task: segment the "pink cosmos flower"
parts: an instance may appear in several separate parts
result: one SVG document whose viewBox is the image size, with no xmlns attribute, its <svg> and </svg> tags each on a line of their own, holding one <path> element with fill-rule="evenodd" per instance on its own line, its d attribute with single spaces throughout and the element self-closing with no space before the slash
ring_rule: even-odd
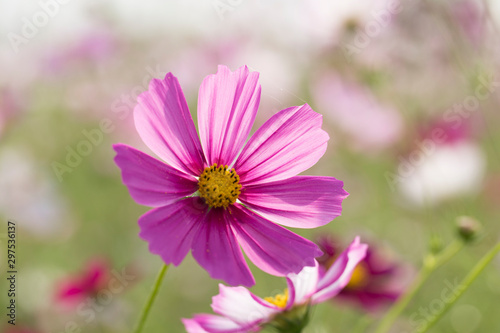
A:
<svg viewBox="0 0 500 333">
<path fill-rule="evenodd" d="M 199 139 L 178 80 L 169 72 L 163 80 L 153 79 L 147 92 L 140 95 L 134 113 L 136 128 L 145 144 L 167 163 L 160 161 L 129 146 L 121 144 L 113 145 L 117 153 L 115 160 L 122 171 L 122 179 L 136 202 L 155 208 L 139 218 L 140 236 L 147 241 L 151 252 L 160 255 L 166 264 L 179 265 L 190 250 L 200 265 L 207 270 L 212 278 L 221 279 L 232 285 L 253 286 L 254 279 L 244 259 L 240 246 L 255 265 L 269 274 L 280 276 L 301 271 L 304 266 L 315 266 L 314 258 L 322 253 L 315 244 L 289 231 L 276 223 L 289 227 L 312 228 L 327 224 L 341 213 L 341 203 L 348 193 L 343 190 L 343 182 L 330 177 L 296 176 L 301 172 L 314 165 L 325 152 L 329 135 L 321 129 L 322 116 L 312 110 L 307 104 L 288 108 L 275 114 L 245 143 L 252 127 L 260 101 L 260 89 L 257 72 L 250 72 L 245 65 L 232 73 L 226 66 L 220 66 L 217 74 L 206 77 L 200 88 L 198 99 L 198 113 Z"/>
<path fill-rule="evenodd" d="M 104 260 L 96 259 L 89 262 L 84 270 L 78 274 L 67 278 L 59 283 L 56 292 L 56 301 L 66 307 L 73 307 L 86 299 L 87 297 L 96 295 L 100 290 L 106 287 L 110 274 L 109 265 Z"/>
<path fill-rule="evenodd" d="M 366 255 L 367 245 L 360 243 L 359 237 L 356 237 L 349 247 L 342 253 L 331 267 L 325 272 L 316 261 L 314 267 L 305 267 L 299 274 L 291 274 L 287 276 L 287 288 L 284 293 L 273 297 L 260 298 L 243 287 L 227 287 L 221 284 L 219 285 L 220 293 L 213 298 L 212 307 L 214 311 L 220 315 L 202 314 L 197 315 L 192 319 L 182 319 L 188 333 L 233 333 L 256 332 L 260 331 L 264 325 L 271 324 L 280 327 L 280 331 L 289 332 L 290 328 L 282 327 L 291 323 L 295 325 L 304 325 L 300 318 L 296 318 L 297 314 L 307 316 L 309 306 L 318 303 L 323 302 L 336 296 L 349 282 L 356 266 Z M 302 321 L 307 321 L 306 317 Z"/>
<path fill-rule="evenodd" d="M 375 311 L 393 303 L 399 296 L 404 291 L 399 280 L 402 278 L 402 267 L 392 262 L 383 256 L 381 252 L 370 246 L 367 251 L 366 255 L 356 267 L 348 284 L 340 292 L 338 296 L 335 300 L 348 302 L 356 305 L 360 305 L 365 311 Z M 327 269 L 336 262 L 339 251 L 338 243 L 331 236 L 323 236 L 317 242 L 324 253 L 318 260 L 320 266 Z"/>
</svg>

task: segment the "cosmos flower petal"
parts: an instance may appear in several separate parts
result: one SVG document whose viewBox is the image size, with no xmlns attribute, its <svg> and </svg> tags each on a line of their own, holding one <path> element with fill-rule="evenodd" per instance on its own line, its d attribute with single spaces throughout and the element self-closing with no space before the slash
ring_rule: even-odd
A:
<svg viewBox="0 0 500 333">
<path fill-rule="evenodd" d="M 271 117 L 251 138 L 236 161 L 235 168 L 238 172 L 242 185 L 253 185 L 286 179 L 294 176 L 314 165 L 325 152 L 329 138 L 328 134 L 321 129 L 322 121 L 322 116 L 311 109 L 309 105 L 305 104 L 301 106 L 292 107 L 281 111 Z"/>
<path fill-rule="evenodd" d="M 233 205 L 228 208 L 229 212 L 226 216 L 232 220 L 231 226 L 234 231 L 239 242 L 245 253 L 254 264 L 267 273 L 278 276 L 284 276 L 290 273 L 297 273 L 301 271 L 304 266 L 315 266 L 314 257 L 319 256 L 322 254 L 317 245 L 310 241 L 297 235 L 290 231 L 265 219 L 243 207 L 239 205 Z"/>
<path fill-rule="evenodd" d="M 247 186 L 241 194 L 239 198 L 244 204 L 260 215 L 272 221 L 289 227 L 304 228 L 315 228 L 326 224 L 341 214 L 342 207 L 341 206 L 343 200 L 348 196 L 347 192 L 343 190 L 343 182 L 331 177 L 299 176 L 285 180 L 251 186 Z"/>
<path fill-rule="evenodd" d="M 139 225 L 141 230 L 139 236 L 149 243 L 149 251 L 160 256 L 166 264 L 170 264 L 179 265 L 192 246 L 193 240 L 201 226 L 206 214 L 206 206 L 199 197 L 191 197 L 173 203 L 170 205 L 153 209 L 139 218 Z"/>
<path fill-rule="evenodd" d="M 187 332 L 188 333 L 210 333 L 202 328 L 198 322 L 194 319 L 188 319 L 182 318 L 181 320 L 183 323 Z"/>
<path fill-rule="evenodd" d="M 213 279 L 221 279 L 231 285 L 237 285 L 252 286 L 255 282 L 253 277 L 246 263 L 233 231 L 228 221 L 226 212 L 222 209 L 210 209 L 200 228 L 192 247 L 192 255 L 197 261 L 210 275 Z"/>
<path fill-rule="evenodd" d="M 297 274 L 289 274 L 287 277 L 287 283 L 291 292 L 293 289 L 293 304 L 302 304 L 306 302 L 309 298 L 316 290 L 317 285 L 319 277 L 319 267 L 317 262 L 315 260 L 315 266 L 311 267 L 305 267 L 302 271 Z"/>
<path fill-rule="evenodd" d="M 197 191 L 197 183 L 196 179 L 181 172 L 158 160 L 131 147 L 123 144 L 117 144 L 112 146 L 117 153 L 115 159 L 115 163 L 121 168 L 123 182 L 127 186 L 132 197 L 137 203 L 148 206 L 157 207 L 168 205 L 175 201 L 192 194 Z"/>
<path fill-rule="evenodd" d="M 253 326 L 243 325 L 237 323 L 228 318 L 220 316 L 207 314 L 199 314 L 195 315 L 193 319 L 182 319 L 188 332 L 189 333 L 206 333 L 204 332 L 213 333 L 240 333 L 257 332 L 258 328 Z"/>
<path fill-rule="evenodd" d="M 204 158 L 200 142 L 197 135 L 195 127 L 182 90 L 176 77 L 169 72 L 163 80 L 154 79 L 150 82 L 149 89 L 138 97 L 138 103 L 134 110 L 134 117 L 136 129 L 144 142 L 153 152 L 173 167 L 192 175 L 198 176 L 204 168 Z"/>
<path fill-rule="evenodd" d="M 198 123 L 202 145 L 206 154 L 209 165 L 217 164 L 230 165 L 240 151 L 248 137 L 256 115 L 260 101 L 261 88 L 258 80 L 259 72 L 250 72 L 246 66 L 241 67 L 233 73 L 225 66 L 219 66 L 217 74 L 206 76 L 200 88 L 198 102 Z"/>
<path fill-rule="evenodd" d="M 243 287 L 229 287 L 219 284 L 219 294 L 213 297 L 212 306 L 214 312 L 232 320 L 233 321 L 243 326 L 256 326 L 270 318 L 274 314 L 281 311 L 281 309 L 275 305 L 269 303 L 259 298 L 253 294 L 247 289 Z"/>
<path fill-rule="evenodd" d="M 345 250 L 323 276 L 319 280 L 316 293 L 311 298 L 313 303 L 319 303 L 335 296 L 349 283 L 353 272 L 358 263 L 366 257 L 367 245 L 360 243 L 359 237 L 356 237 L 349 247 Z"/>
</svg>

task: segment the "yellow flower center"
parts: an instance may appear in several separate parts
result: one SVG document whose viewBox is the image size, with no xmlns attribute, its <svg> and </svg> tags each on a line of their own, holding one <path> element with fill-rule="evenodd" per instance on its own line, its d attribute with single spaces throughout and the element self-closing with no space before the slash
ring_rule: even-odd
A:
<svg viewBox="0 0 500 333">
<path fill-rule="evenodd" d="M 369 272 L 368 270 L 363 263 L 359 263 L 354 269 L 350 280 L 346 287 L 348 289 L 355 289 L 364 287 L 368 282 Z"/>
<path fill-rule="evenodd" d="M 286 288 L 283 294 L 279 294 L 273 297 L 265 297 L 264 300 L 281 308 L 285 308 L 289 297 L 289 293 L 288 288 Z"/>
<path fill-rule="evenodd" d="M 241 186 L 239 183 L 239 178 L 234 169 L 228 170 L 227 166 L 214 164 L 210 167 L 206 168 L 200 176 L 198 183 L 198 188 L 200 195 L 210 207 L 215 208 L 222 207 L 227 208 L 230 204 L 234 204 L 240 193 Z"/>
</svg>

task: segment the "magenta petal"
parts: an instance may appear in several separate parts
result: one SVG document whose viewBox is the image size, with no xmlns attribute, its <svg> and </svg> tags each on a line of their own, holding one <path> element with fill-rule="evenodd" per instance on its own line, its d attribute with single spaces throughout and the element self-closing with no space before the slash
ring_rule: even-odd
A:
<svg viewBox="0 0 500 333">
<path fill-rule="evenodd" d="M 191 197 L 175 202 L 170 205 L 153 209 L 139 218 L 139 225 L 141 230 L 139 236 L 148 242 L 150 252 L 159 255 L 166 264 L 170 264 L 179 265 L 191 248 L 195 236 L 201 226 L 206 214 L 207 205 L 198 197 Z"/>
<path fill-rule="evenodd" d="M 322 121 L 322 116 L 311 109 L 308 104 L 285 109 L 272 116 L 251 138 L 236 161 L 235 168 L 240 177 L 242 184 L 252 185 L 290 178 L 309 168 L 317 162 L 325 152 L 329 138 L 328 134 L 321 129 Z"/>
<path fill-rule="evenodd" d="M 245 253 L 254 264 L 267 273 L 278 276 L 284 276 L 290 273 L 297 273 L 302 270 L 305 266 L 314 266 L 315 262 L 314 258 L 322 254 L 317 245 L 310 241 L 297 235 L 290 231 L 265 219 L 243 207 L 239 205 L 234 205 L 228 208 L 230 214 L 227 215 L 232 219 L 231 226 L 235 232 L 238 240 L 242 247 Z"/>
<path fill-rule="evenodd" d="M 326 224 L 341 214 L 342 209 L 341 205 L 343 200 L 348 196 L 347 192 L 343 190 L 343 182 L 331 177 L 297 176 L 285 180 L 245 187 L 239 198 L 245 204 L 260 215 L 272 221 L 289 227 L 304 228 L 315 228 Z"/>
<path fill-rule="evenodd" d="M 187 332 L 188 333 L 211 333 L 209 332 L 208 332 L 201 327 L 196 320 L 192 319 L 188 319 L 182 318 L 181 320 L 183 323 Z"/>
<path fill-rule="evenodd" d="M 216 208 L 209 211 L 200 228 L 192 247 L 192 255 L 197 261 L 210 275 L 213 279 L 221 279 L 231 285 L 237 285 L 252 286 L 255 282 L 253 277 L 246 263 L 233 231 L 227 219 L 228 212 L 221 208 Z"/>
<path fill-rule="evenodd" d="M 359 237 L 356 237 L 349 247 L 345 250 L 323 276 L 319 279 L 316 293 L 312 297 L 313 303 L 319 303 L 324 301 L 337 295 L 349 282 L 351 280 L 352 274 L 356 266 L 365 258 L 368 246 L 365 244 L 361 244 Z"/>
<path fill-rule="evenodd" d="M 127 187 L 133 199 L 140 204 L 153 207 L 158 207 L 167 205 L 179 199 L 192 194 L 197 191 L 197 183 L 196 179 L 181 172 L 156 159 L 129 146 L 122 144 L 117 144 L 112 146 L 117 153 L 115 161 L 122 171 L 122 178 L 124 183 Z"/>
<path fill-rule="evenodd" d="M 136 128 L 144 143 L 156 154 L 172 166 L 191 175 L 198 176 L 205 168 L 203 154 L 193 121 L 182 90 L 176 77 L 168 72 L 164 80 L 154 79 L 150 82 L 149 89 L 138 97 L 138 103 L 134 110 L 134 116 Z"/>
<path fill-rule="evenodd" d="M 207 76 L 200 87 L 198 101 L 198 123 L 201 140 L 209 165 L 217 164 L 230 165 L 234 160 L 248 137 L 256 115 L 260 100 L 261 87 L 258 83 L 258 72 L 249 72 L 245 65 L 232 73 L 226 66 L 219 66 L 217 74 Z"/>
<path fill-rule="evenodd" d="M 237 323 L 228 318 L 220 316 L 208 314 L 199 314 L 194 317 L 191 321 L 184 321 L 186 328 L 192 330 L 187 333 L 202 333 L 206 332 L 211 333 L 241 333 L 256 332 L 255 327 L 251 326 L 243 325 Z M 202 330 L 197 329 L 201 328 Z"/>
</svg>

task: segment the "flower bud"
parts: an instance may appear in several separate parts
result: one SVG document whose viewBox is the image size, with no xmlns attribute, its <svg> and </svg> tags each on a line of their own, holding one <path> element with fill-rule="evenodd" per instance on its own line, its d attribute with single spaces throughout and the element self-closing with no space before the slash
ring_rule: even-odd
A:
<svg viewBox="0 0 500 333">
<path fill-rule="evenodd" d="M 476 238 L 478 234 L 481 229 L 481 224 L 475 219 L 471 217 L 467 216 L 461 216 L 457 218 L 457 223 L 456 221 L 459 236 L 465 241 L 470 241 Z"/>
</svg>

